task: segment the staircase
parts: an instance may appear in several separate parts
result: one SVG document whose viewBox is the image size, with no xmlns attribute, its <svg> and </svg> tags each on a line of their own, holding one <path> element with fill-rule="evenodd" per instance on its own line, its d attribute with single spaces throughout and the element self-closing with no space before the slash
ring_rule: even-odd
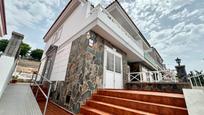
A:
<svg viewBox="0 0 204 115">
<path fill-rule="evenodd" d="M 86 102 L 86 104 L 81 106 L 80 113 L 78 114 L 91 115 L 139 115 L 137 114 L 153 115 L 157 114 L 164 115 L 188 115 L 188 113 L 186 107 L 184 98 L 182 94 L 167 93 L 153 92 L 141 91 L 121 90 L 110 90 L 100 89 L 96 93 L 92 95 L 91 99 Z"/>
</svg>

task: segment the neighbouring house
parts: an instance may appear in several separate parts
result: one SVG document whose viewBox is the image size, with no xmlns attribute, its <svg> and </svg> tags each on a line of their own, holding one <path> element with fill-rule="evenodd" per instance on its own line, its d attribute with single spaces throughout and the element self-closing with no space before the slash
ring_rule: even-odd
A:
<svg viewBox="0 0 204 115">
<path fill-rule="evenodd" d="M 6 34 L 7 34 L 6 23 L 5 10 L 4 4 L 4 0 L 0 0 L 0 37 L 1 37 Z"/>
<path fill-rule="evenodd" d="M 81 105 L 90 97 L 93 92 L 100 88 L 119 89 L 124 89 L 130 78 L 128 77 L 130 72 L 162 71 L 166 69 L 162 58 L 155 48 L 151 46 L 131 19 L 119 3 L 120 2 L 115 1 L 105 8 L 98 5 L 95 7 L 85 0 L 71 0 L 62 12 L 43 38 L 45 43 L 44 53 L 41 60 L 41 64 L 38 73 L 50 80 L 54 83 L 51 92 L 50 96 L 53 101 L 71 111 L 78 113 Z M 144 75 L 135 81 L 139 80 L 148 81 L 161 80 L 161 78 L 154 77 L 150 78 Z"/>
</svg>

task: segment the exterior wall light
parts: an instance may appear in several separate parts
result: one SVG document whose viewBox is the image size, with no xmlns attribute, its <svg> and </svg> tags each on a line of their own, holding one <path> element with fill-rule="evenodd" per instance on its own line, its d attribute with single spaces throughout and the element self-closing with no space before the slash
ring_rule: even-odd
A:
<svg viewBox="0 0 204 115">
<path fill-rule="evenodd" d="M 89 42 L 89 46 L 91 46 L 92 47 L 96 41 L 96 34 L 93 32 L 88 32 L 87 34 L 87 38 Z"/>
</svg>

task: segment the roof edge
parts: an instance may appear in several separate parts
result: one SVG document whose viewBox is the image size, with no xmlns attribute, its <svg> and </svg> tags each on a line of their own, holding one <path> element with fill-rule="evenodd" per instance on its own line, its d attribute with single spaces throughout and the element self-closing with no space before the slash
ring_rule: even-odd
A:
<svg viewBox="0 0 204 115">
<path fill-rule="evenodd" d="M 53 27 L 57 22 L 64 12 L 68 7 L 73 0 L 70 0 L 63 10 L 61 12 L 57 18 L 51 26 L 44 36 L 43 39 L 45 39 L 45 38 L 51 30 Z"/>
</svg>

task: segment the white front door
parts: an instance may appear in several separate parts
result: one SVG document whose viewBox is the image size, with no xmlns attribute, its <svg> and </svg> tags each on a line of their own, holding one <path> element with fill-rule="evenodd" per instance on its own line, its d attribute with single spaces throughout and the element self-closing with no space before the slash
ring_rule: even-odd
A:
<svg viewBox="0 0 204 115">
<path fill-rule="evenodd" d="M 105 45 L 104 56 L 104 80 L 103 84 L 104 88 L 108 88 L 121 89 L 123 88 L 123 82 L 122 65 L 122 55 L 117 52 L 114 50 L 106 46 Z"/>
</svg>

